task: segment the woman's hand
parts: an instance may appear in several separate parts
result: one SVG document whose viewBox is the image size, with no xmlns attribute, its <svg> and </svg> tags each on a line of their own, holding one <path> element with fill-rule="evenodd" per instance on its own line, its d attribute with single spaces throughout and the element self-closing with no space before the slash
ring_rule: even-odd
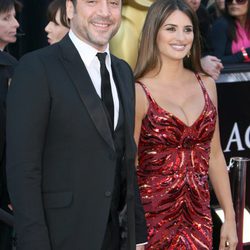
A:
<svg viewBox="0 0 250 250">
<path fill-rule="evenodd" d="M 145 250 L 145 245 L 136 245 L 136 250 Z"/>
<path fill-rule="evenodd" d="M 232 220 L 225 220 L 225 221 L 222 226 L 221 229 L 220 243 L 219 250 L 235 250 L 238 242 L 237 234 L 236 229 L 236 223 L 234 219 L 230 219 Z"/>
</svg>

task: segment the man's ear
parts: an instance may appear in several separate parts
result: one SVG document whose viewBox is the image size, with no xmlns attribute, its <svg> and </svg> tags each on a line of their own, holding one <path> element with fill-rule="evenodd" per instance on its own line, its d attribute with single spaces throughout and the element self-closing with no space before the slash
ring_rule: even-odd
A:
<svg viewBox="0 0 250 250">
<path fill-rule="evenodd" d="M 66 0 L 66 12 L 67 18 L 71 20 L 73 18 L 75 10 L 73 9 L 75 8 L 72 0 Z"/>
</svg>

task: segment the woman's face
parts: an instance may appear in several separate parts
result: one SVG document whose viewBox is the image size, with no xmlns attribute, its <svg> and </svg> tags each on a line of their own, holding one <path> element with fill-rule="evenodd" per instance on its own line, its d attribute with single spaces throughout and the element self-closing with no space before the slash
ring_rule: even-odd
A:
<svg viewBox="0 0 250 250">
<path fill-rule="evenodd" d="M 160 28 L 157 35 L 157 44 L 160 54 L 162 61 L 165 59 L 178 60 L 182 60 L 189 52 L 192 46 L 194 38 L 193 27 L 192 23 L 188 16 L 182 12 L 178 10 L 176 10 L 168 17 Z"/>
<path fill-rule="evenodd" d="M 239 18 L 247 16 L 248 8 L 248 0 L 247 0 L 242 4 L 238 4 L 236 0 L 234 0 L 230 3 L 227 3 L 228 9 L 229 14 L 234 17 L 237 18 Z"/>
<path fill-rule="evenodd" d="M 185 0 L 188 5 L 195 11 L 197 11 L 200 6 L 201 2 L 201 0 Z"/>
<path fill-rule="evenodd" d="M 48 42 L 49 44 L 53 44 L 60 41 L 68 32 L 69 30 L 68 28 L 61 24 L 60 19 L 60 10 L 58 10 L 55 17 L 56 23 L 52 21 L 49 22 L 45 28 L 45 30 L 47 33 Z"/>
<path fill-rule="evenodd" d="M 225 0 L 215 0 L 215 2 L 219 10 L 223 11 L 225 8 Z"/>
<path fill-rule="evenodd" d="M 17 29 L 19 26 L 19 24 L 15 17 L 16 12 L 15 11 L 14 6 L 11 10 L 1 13 L 0 14 L 0 49 L 4 49 L 7 44 L 16 42 L 16 37 Z"/>
</svg>

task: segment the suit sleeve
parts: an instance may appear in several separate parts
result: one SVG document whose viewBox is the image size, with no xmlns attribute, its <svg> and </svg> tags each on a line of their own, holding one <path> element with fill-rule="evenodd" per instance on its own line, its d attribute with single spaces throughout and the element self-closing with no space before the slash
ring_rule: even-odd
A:
<svg viewBox="0 0 250 250">
<path fill-rule="evenodd" d="M 7 172 L 8 186 L 11 200 L 14 210 L 15 229 L 17 233 L 17 242 L 19 250 L 50 250 L 51 248 L 48 231 L 46 224 L 42 198 L 42 159 L 43 151 L 46 135 L 46 131 L 49 115 L 50 103 L 49 88 L 48 88 L 44 66 L 40 60 L 37 54 L 26 55 L 20 62 L 13 77 L 7 99 Z"/>
<path fill-rule="evenodd" d="M 135 201 L 136 209 L 135 220 L 136 226 L 135 224 L 136 234 L 136 244 L 139 244 L 147 242 L 147 233 L 146 226 L 145 213 L 141 203 L 141 200 L 138 185 L 136 173 L 135 174 L 135 179 L 134 177 L 135 182 L 134 187 L 135 185 Z"/>
<path fill-rule="evenodd" d="M 147 242 L 147 229 L 146 225 L 145 214 L 141 201 L 138 184 L 136 170 L 135 165 L 133 165 L 134 173 L 134 185 L 135 205 L 135 222 L 136 240 L 136 244 L 144 243 Z M 133 106 L 135 110 L 135 81 L 132 73 L 132 79 L 133 87 L 132 85 L 133 93 Z M 134 126 L 134 121 L 133 124 Z M 135 159 L 134 162 L 135 164 Z"/>
</svg>

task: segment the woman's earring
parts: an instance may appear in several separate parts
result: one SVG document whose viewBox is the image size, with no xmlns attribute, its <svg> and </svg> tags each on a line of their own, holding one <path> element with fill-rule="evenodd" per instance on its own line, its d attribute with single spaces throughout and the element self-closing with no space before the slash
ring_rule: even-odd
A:
<svg viewBox="0 0 250 250">
<path fill-rule="evenodd" d="M 187 58 L 189 58 L 191 56 L 191 52 L 189 51 L 187 54 Z"/>
</svg>

